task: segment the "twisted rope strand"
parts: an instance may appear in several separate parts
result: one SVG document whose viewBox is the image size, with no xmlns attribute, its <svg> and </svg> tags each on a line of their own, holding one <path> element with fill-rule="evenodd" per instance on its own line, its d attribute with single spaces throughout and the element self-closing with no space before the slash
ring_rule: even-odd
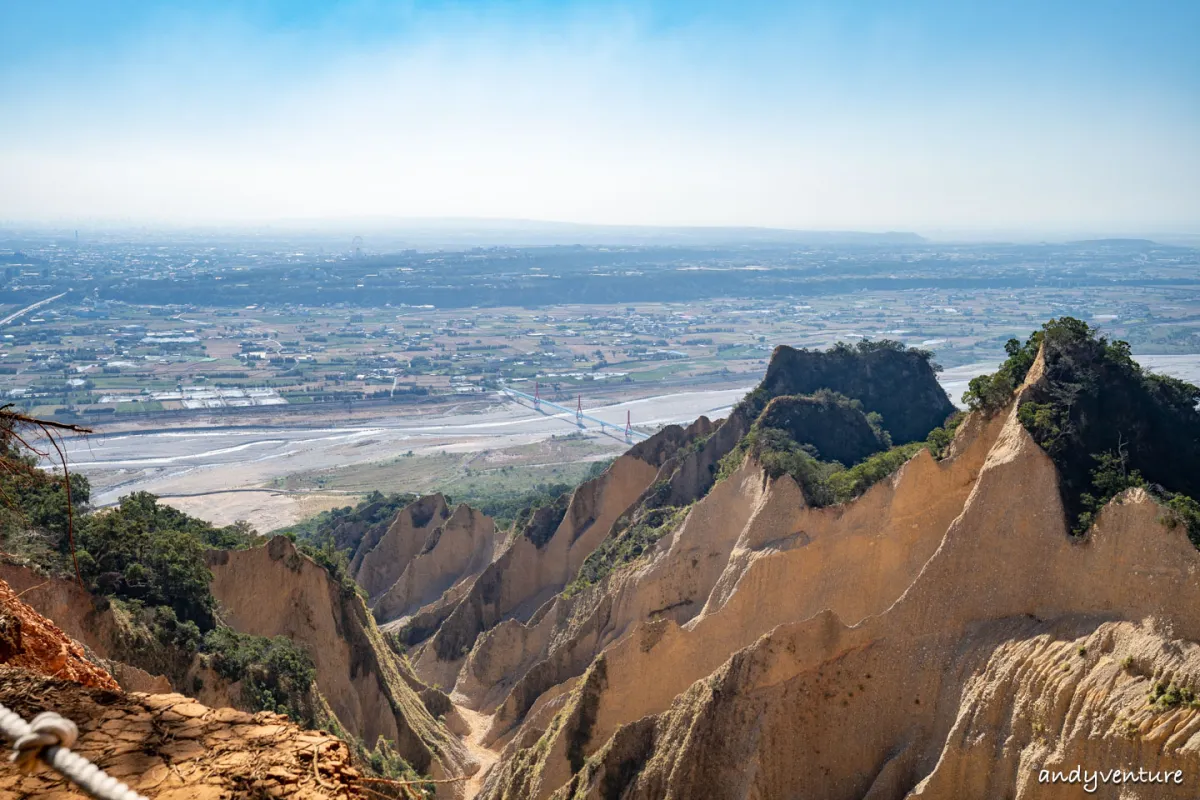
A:
<svg viewBox="0 0 1200 800">
<path fill-rule="evenodd" d="M 9 758 L 18 768 L 27 771 L 33 769 L 39 758 L 98 800 L 148 800 L 125 784 L 108 775 L 85 758 L 68 749 L 77 740 L 78 730 L 75 724 L 54 712 L 42 712 L 30 724 L 5 706 L 0 705 L 0 733 L 13 742 L 13 751 Z"/>
</svg>

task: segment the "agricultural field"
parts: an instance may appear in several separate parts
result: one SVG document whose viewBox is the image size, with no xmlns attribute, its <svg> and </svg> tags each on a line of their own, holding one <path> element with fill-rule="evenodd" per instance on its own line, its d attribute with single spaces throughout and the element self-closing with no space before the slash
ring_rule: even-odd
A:
<svg viewBox="0 0 1200 800">
<path fill-rule="evenodd" d="M 89 307 L 62 302 L 5 329 L 0 367 L 6 399 L 37 415 L 90 420 L 305 411 L 335 415 L 374 408 L 383 410 L 447 400 L 468 402 L 489 391 L 507 386 L 568 401 L 580 393 L 592 398 L 632 396 L 670 386 L 720 386 L 753 382 L 777 343 L 820 348 L 841 340 L 892 338 L 934 352 L 938 362 L 948 368 L 997 360 L 1005 340 L 1028 332 L 1042 319 L 1067 314 L 1087 319 L 1115 336 L 1130 339 L 1138 353 L 1175 354 L 1197 350 L 1200 303 L 1189 289 L 1156 286 L 1080 292 L 1064 290 L 1017 294 L 1005 291 L 880 291 L 806 298 L 754 299 L 606 306 L 474 309 L 317 308 L 291 309 L 148 308 L 113 302 L 105 305 L 106 319 L 88 319 Z"/>
</svg>

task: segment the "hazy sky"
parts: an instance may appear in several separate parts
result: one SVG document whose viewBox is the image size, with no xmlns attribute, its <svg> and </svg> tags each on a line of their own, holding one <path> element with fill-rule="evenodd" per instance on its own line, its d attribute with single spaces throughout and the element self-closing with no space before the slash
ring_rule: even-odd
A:
<svg viewBox="0 0 1200 800">
<path fill-rule="evenodd" d="M 300 0 L 200 0 L 190 3 L 0 0 L 0 219 L 203 223 L 300 218 L 475 216 L 641 224 L 736 225 L 853 229 L 1065 229 L 1200 232 L 1200 2 L 1011 0 L 780 2 L 304 2 Z"/>
</svg>

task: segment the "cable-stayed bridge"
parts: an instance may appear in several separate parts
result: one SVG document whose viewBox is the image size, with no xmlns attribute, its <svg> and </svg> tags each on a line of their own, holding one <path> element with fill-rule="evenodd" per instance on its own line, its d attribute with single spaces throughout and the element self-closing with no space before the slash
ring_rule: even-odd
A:
<svg viewBox="0 0 1200 800">
<path fill-rule="evenodd" d="M 630 413 L 627 409 L 627 419 L 624 427 L 585 413 L 582 408 L 581 395 L 578 399 L 576 409 L 571 409 L 540 397 L 540 389 L 535 382 L 535 391 L 533 395 L 510 388 L 501 389 L 505 394 L 529 401 L 533 404 L 534 408 L 540 410 L 544 407 L 548 407 L 560 413 L 573 415 L 579 428 L 586 429 L 585 421 L 598 425 L 602 433 L 620 434 L 629 443 L 648 438 L 648 434 L 632 429 Z"/>
</svg>

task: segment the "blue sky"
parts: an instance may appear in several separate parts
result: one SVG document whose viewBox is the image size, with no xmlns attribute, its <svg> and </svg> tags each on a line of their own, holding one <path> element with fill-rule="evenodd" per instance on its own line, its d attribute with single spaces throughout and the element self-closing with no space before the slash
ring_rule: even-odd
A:
<svg viewBox="0 0 1200 800">
<path fill-rule="evenodd" d="M 476 216 L 640 224 L 760 225 L 805 228 L 1200 232 L 1200 3 L 1192 2 L 673 2 L 221 2 L 0 2 L 0 219 L 133 221 L 191 223 L 321 218 Z"/>
</svg>

